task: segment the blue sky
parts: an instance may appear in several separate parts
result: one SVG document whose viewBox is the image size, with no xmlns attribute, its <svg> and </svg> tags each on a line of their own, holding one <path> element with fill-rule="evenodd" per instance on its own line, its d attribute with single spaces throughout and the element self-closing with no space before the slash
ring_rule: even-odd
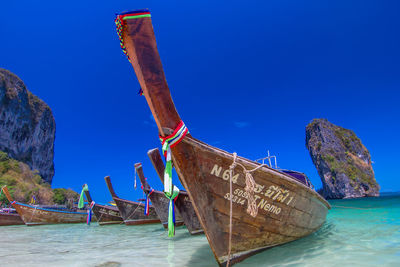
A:
<svg viewBox="0 0 400 267">
<path fill-rule="evenodd" d="M 269 150 L 278 157 L 279 167 L 305 172 L 318 188 L 322 185 L 305 145 L 305 126 L 314 118 L 326 118 L 337 125 L 354 130 L 371 153 L 376 177 L 383 191 L 400 191 L 397 169 L 398 152 L 400 148 L 399 134 L 400 35 L 399 1 L 287 1 L 283 0 L 265 1 L 127 1 L 70 1 L 66 2 L 50 1 L 5 1 L 0 9 L 0 67 L 8 69 L 18 75 L 32 92 L 47 102 L 52 109 L 56 120 L 55 166 L 56 172 L 52 187 L 67 187 L 80 191 L 82 183 L 88 183 L 95 200 L 105 202 L 111 199 L 102 177 L 111 175 L 117 192 L 122 197 L 133 199 L 143 196 L 140 190 L 133 191 L 134 162 L 143 162 L 145 174 L 156 188 L 161 189 L 161 185 L 146 154 L 147 150 L 159 146 L 156 127 L 144 98 L 137 95 L 139 86 L 132 68 L 120 49 L 113 20 L 115 12 L 141 8 L 150 8 L 160 53 L 171 91 L 179 113 L 194 136 L 210 144 L 252 159 L 261 158 Z"/>
</svg>

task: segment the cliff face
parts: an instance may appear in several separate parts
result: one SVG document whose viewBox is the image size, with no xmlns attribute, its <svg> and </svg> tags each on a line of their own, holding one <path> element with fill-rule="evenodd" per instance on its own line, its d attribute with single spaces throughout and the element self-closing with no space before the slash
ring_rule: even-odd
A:
<svg viewBox="0 0 400 267">
<path fill-rule="evenodd" d="M 369 196 L 379 196 L 379 190 L 380 188 L 375 179 L 373 169 L 371 163 L 371 157 L 369 152 L 361 142 L 353 131 L 337 126 L 324 119 L 314 119 L 306 128 L 306 146 L 310 153 L 312 160 L 316 167 L 323 183 L 322 194 L 327 199 L 355 198 Z"/>
<path fill-rule="evenodd" d="M 51 110 L 47 104 L 27 90 L 23 82 L 14 74 L 4 69 L 0 69 L 0 150 L 4 151 L 11 157 L 25 163 L 34 170 L 37 170 L 46 183 L 51 183 L 54 173 L 54 161 L 55 121 Z"/>
</svg>

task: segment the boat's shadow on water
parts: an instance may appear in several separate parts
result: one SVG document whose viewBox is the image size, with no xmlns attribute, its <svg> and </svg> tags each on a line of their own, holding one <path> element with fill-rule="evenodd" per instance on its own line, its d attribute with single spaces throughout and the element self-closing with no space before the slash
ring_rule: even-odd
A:
<svg viewBox="0 0 400 267">
<path fill-rule="evenodd" d="M 320 252 L 324 247 L 326 243 L 334 232 L 336 227 L 332 222 L 326 222 L 318 231 L 304 238 L 279 246 L 266 250 L 255 255 L 234 266 L 278 266 L 298 263 L 303 259 L 312 257 Z M 216 266 L 216 262 L 213 254 L 208 244 L 199 248 L 196 252 L 192 254 L 190 261 L 188 262 L 188 266 Z"/>
</svg>

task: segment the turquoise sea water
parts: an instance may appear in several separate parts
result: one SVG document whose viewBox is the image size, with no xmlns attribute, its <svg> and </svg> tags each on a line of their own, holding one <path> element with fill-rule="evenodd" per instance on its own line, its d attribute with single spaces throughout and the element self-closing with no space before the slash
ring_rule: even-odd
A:
<svg viewBox="0 0 400 267">
<path fill-rule="evenodd" d="M 134 226 L 115 225 L 111 226 L 100 226 L 93 223 L 89 226 L 83 224 L 39 226 L 34 227 L 20 226 L 9 226 L 0 228 L 0 266 L 217 266 L 211 250 L 204 235 L 191 236 L 184 227 L 177 228 L 176 236 L 172 239 L 166 238 L 166 233 L 160 225 Z M 297 241 L 267 250 L 250 258 L 234 266 L 400 266 L 400 195 L 388 195 L 378 198 L 370 198 L 354 200 L 342 200 L 330 201 L 333 207 L 329 214 L 325 225 L 316 233 Z"/>
</svg>

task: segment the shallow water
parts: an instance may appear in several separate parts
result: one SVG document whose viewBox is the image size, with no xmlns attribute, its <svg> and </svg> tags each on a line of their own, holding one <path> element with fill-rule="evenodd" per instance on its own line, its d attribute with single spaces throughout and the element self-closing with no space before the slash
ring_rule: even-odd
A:
<svg viewBox="0 0 400 267">
<path fill-rule="evenodd" d="M 159 225 L 133 226 L 116 225 L 102 226 L 93 223 L 89 226 L 83 224 L 38 226 L 33 227 L 21 226 L 8 226 L 0 228 L 0 266 L 127 266 L 217 266 L 211 250 L 204 235 L 191 236 L 184 227 L 177 228 L 176 235 L 173 239 L 166 238 L 166 231 Z M 236 266 L 400 266 L 400 195 L 354 200 L 342 200 L 330 201 L 333 207 L 328 216 L 327 221 L 319 231 L 309 236 L 291 243 L 270 249 L 247 259 Z"/>
</svg>

